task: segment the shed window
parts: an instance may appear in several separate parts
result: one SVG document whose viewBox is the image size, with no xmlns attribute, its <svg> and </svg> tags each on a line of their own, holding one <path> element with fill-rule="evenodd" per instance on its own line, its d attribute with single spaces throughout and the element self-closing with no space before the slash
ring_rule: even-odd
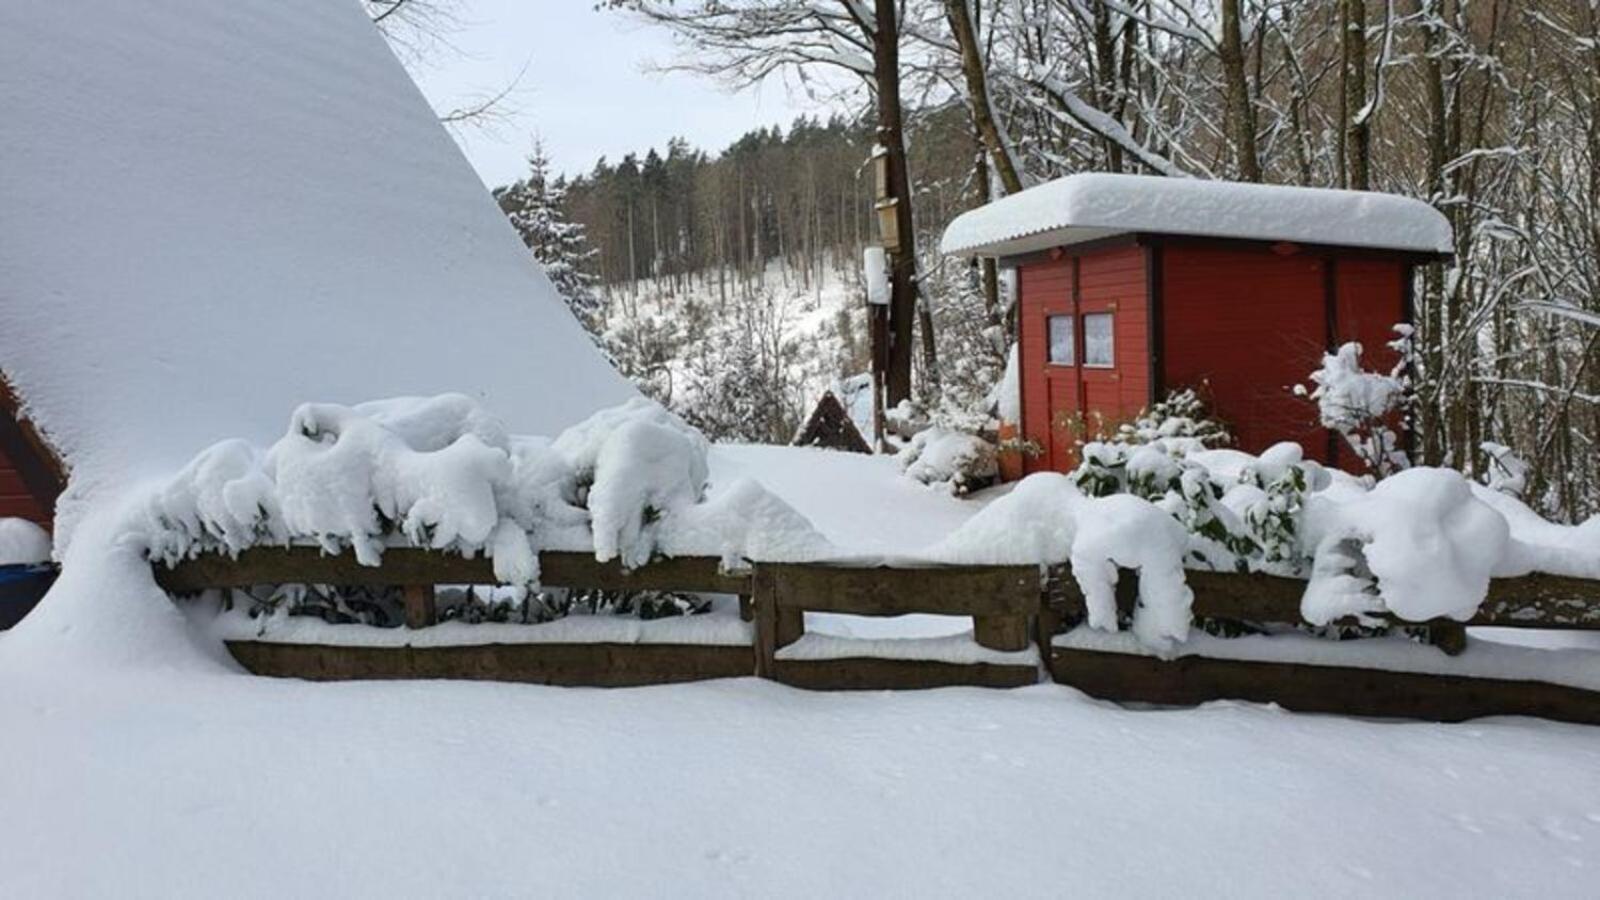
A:
<svg viewBox="0 0 1600 900">
<path fill-rule="evenodd" d="M 1114 330 L 1113 313 L 1093 313 L 1083 315 L 1084 339 L 1084 366 L 1109 367 L 1114 366 Z"/>
<path fill-rule="evenodd" d="M 1055 365 L 1071 366 L 1076 362 L 1074 323 L 1074 317 L 1070 315 L 1054 315 L 1047 318 L 1049 343 L 1048 352 L 1048 363 Z"/>
</svg>

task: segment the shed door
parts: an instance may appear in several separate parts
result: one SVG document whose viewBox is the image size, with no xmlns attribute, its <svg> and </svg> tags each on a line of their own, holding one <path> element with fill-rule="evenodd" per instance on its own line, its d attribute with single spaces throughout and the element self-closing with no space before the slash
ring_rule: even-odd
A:
<svg viewBox="0 0 1600 900">
<path fill-rule="evenodd" d="M 1019 271 L 1019 285 L 1022 389 L 1024 437 L 1039 447 L 1039 455 L 1024 458 L 1025 473 L 1050 470 L 1063 471 L 1074 466 L 1075 435 L 1073 428 L 1080 405 L 1078 378 L 1075 362 L 1079 347 L 1073 299 L 1072 259 L 1025 264 Z"/>
</svg>

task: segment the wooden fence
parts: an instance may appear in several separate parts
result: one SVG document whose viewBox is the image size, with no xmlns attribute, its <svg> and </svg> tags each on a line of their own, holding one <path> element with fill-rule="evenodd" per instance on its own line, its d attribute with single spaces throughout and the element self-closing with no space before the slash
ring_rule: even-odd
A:
<svg viewBox="0 0 1600 900">
<path fill-rule="evenodd" d="M 627 686 L 753 675 L 812 689 L 921 688 L 951 685 L 1020 686 L 1038 681 L 1038 667 L 1004 655 L 1036 647 L 1051 678 L 1109 700 L 1186 705 L 1223 697 L 1278 703 L 1290 709 L 1453 721 L 1493 714 L 1525 714 L 1600 725 L 1600 692 L 1543 682 L 1189 656 L 1167 662 L 1147 656 L 1055 646 L 1051 638 L 1085 616 L 1084 600 L 1066 567 L 1004 566 L 862 567 L 832 564 L 754 564 L 748 571 L 724 572 L 715 558 L 664 558 L 632 572 L 583 553 L 541 553 L 542 582 L 547 586 L 625 591 L 669 591 L 737 595 L 746 621 L 753 621 L 753 646 L 692 644 L 542 643 L 425 647 L 324 646 L 230 640 L 229 649 L 246 668 L 258 674 L 315 679 L 388 678 L 474 678 L 570 685 Z M 390 548 L 379 567 L 361 566 L 350 554 L 330 556 L 313 547 L 252 549 L 235 558 L 206 555 L 172 567 L 156 566 L 157 581 L 171 593 L 289 583 L 401 587 L 408 628 L 424 628 L 435 622 L 434 585 L 497 585 L 490 561 L 416 549 Z M 884 617 L 920 613 L 969 616 L 986 661 L 961 663 L 863 656 L 821 659 L 785 658 L 782 649 L 803 638 L 805 611 Z M 1466 626 L 1600 630 L 1600 582 L 1543 575 L 1496 580 L 1472 622 L 1413 622 L 1443 654 L 1463 652 Z M 1196 618 L 1253 623 L 1297 623 L 1304 581 L 1267 575 L 1190 571 Z M 1130 613 L 1137 594 L 1137 573 L 1124 571 L 1117 588 L 1119 603 Z"/>
</svg>

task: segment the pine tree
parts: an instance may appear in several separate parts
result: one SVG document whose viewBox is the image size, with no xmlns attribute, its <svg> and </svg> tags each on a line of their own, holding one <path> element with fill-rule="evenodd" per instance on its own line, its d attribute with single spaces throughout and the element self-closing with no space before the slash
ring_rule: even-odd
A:
<svg viewBox="0 0 1600 900">
<path fill-rule="evenodd" d="M 569 218 L 564 208 L 567 187 L 564 177 L 550 178 L 550 161 L 541 141 L 536 143 L 528 159 L 530 170 L 528 176 L 505 190 L 500 200 L 511 222 L 579 321 L 594 335 L 601 332 L 602 301 L 595 289 L 595 278 L 587 269 L 596 252 L 588 246 L 585 227 Z"/>
</svg>

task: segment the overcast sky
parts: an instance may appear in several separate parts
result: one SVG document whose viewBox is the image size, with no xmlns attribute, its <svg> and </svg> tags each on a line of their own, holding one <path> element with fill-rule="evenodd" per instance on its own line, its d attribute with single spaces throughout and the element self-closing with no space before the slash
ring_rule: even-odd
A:
<svg viewBox="0 0 1600 900">
<path fill-rule="evenodd" d="M 541 136 L 558 170 L 569 174 L 588 171 L 602 154 L 616 160 L 628 151 L 663 146 L 669 138 L 680 135 L 706 150 L 716 151 L 753 127 L 777 124 L 787 125 L 797 114 L 823 111 L 813 101 L 788 91 L 783 83 L 774 80 L 757 89 L 731 94 L 706 78 L 683 73 L 657 74 L 645 70 L 650 63 L 671 61 L 675 47 L 665 31 L 637 24 L 616 13 L 594 12 L 592 0 L 461 0 L 459 29 L 449 37 L 454 50 L 436 49 L 419 62 L 408 60 L 411 70 L 436 108 L 445 111 L 504 88 L 527 65 L 520 87 L 506 102 L 512 118 L 489 133 L 467 129 L 457 137 L 485 183 L 494 187 L 520 176 L 534 133 Z"/>
</svg>

